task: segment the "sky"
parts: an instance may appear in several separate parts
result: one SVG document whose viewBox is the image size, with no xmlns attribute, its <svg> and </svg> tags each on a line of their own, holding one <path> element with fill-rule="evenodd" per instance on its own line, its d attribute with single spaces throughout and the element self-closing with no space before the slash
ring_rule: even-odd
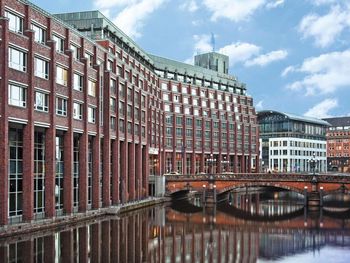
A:
<svg viewBox="0 0 350 263">
<path fill-rule="evenodd" d="M 73 5 L 71 0 L 32 0 L 32 2 L 50 13 L 56 13 L 95 10 L 100 10 L 147 52 L 160 56 L 193 64 L 193 55 L 213 51 L 211 35 L 215 36 L 215 51 L 228 55 L 230 59 L 229 73 L 235 76 L 242 82 L 247 84 L 247 93 L 252 96 L 257 110 L 273 110 L 319 118 L 342 116 L 350 116 L 350 0 L 75 0 Z"/>
</svg>

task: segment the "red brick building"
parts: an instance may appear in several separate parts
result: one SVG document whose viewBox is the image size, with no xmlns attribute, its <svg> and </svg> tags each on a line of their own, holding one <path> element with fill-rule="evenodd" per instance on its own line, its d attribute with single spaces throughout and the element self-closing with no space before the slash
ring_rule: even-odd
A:
<svg viewBox="0 0 350 263">
<path fill-rule="evenodd" d="M 323 119 L 332 125 L 328 128 L 326 136 L 327 138 L 327 154 L 328 170 L 330 171 L 343 172 L 350 173 L 350 117 L 336 117 L 330 118 Z"/>
<path fill-rule="evenodd" d="M 237 172 L 248 172 L 257 167 L 258 133 L 255 112 L 252 106 L 252 98 L 245 95 L 245 87 L 229 75 L 152 56 L 145 52 L 98 11 L 86 12 L 91 17 L 102 24 L 87 27 L 82 15 L 80 27 L 68 20 L 75 14 L 60 15 L 67 23 L 49 14 L 27 1 L 0 0 L 0 7 L 0 91 L 0 225 L 51 217 L 105 207 L 147 197 L 149 174 L 161 175 L 174 170 L 184 173 L 208 172 L 207 158 L 215 157 L 214 172 L 232 171 Z"/>
</svg>

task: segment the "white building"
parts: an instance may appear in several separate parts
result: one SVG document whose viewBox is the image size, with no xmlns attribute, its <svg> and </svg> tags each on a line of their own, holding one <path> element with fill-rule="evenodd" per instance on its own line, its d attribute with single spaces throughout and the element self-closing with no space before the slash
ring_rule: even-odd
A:
<svg viewBox="0 0 350 263">
<path fill-rule="evenodd" d="M 330 125 L 325 121 L 313 118 L 305 117 L 274 111 L 262 111 L 258 113 L 260 133 L 261 166 L 264 171 L 268 170 L 278 172 L 312 172 L 311 160 L 315 157 L 316 163 L 315 172 L 326 172 L 327 168 L 326 128 Z"/>
</svg>

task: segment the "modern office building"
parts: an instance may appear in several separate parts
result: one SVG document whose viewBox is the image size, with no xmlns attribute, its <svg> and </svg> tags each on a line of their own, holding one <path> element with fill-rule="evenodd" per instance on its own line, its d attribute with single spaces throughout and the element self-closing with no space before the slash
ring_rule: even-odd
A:
<svg viewBox="0 0 350 263">
<path fill-rule="evenodd" d="M 315 153 L 316 164 L 315 172 L 326 172 L 327 168 L 326 145 L 326 131 L 329 125 L 326 121 L 313 118 L 298 116 L 291 114 L 275 111 L 268 110 L 258 112 L 258 118 L 261 144 L 260 147 L 261 168 L 266 171 L 283 172 L 311 172 L 310 161 Z"/>
<path fill-rule="evenodd" d="M 327 118 L 323 120 L 327 121 L 331 126 L 327 130 L 326 136 L 327 138 L 327 156 L 328 170 L 336 172 L 343 172 L 350 173 L 350 117 L 335 117 L 333 118 Z"/>
<path fill-rule="evenodd" d="M 233 171 L 249 172 L 257 168 L 258 138 L 257 118 L 253 106 L 252 98 L 245 94 L 246 87 L 233 77 L 227 74 L 150 55 L 143 50 L 98 11 L 67 14 L 54 16 L 25 0 L 0 0 L 0 50 L 2 61 L 0 70 L 0 225 L 81 212 L 148 197 L 148 183 L 150 175 L 162 175 L 171 171 L 190 173 L 209 172 L 205 159 L 216 157 L 214 172 Z"/>
</svg>

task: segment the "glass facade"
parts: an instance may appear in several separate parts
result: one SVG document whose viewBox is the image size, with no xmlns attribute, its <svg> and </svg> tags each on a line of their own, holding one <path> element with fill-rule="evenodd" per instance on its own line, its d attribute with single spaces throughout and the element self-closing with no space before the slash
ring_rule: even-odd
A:
<svg viewBox="0 0 350 263">
<path fill-rule="evenodd" d="M 45 187 L 45 136 L 44 132 L 39 131 L 35 131 L 34 136 L 34 213 L 43 213 L 45 205 L 45 195 L 44 191 Z"/>
</svg>

